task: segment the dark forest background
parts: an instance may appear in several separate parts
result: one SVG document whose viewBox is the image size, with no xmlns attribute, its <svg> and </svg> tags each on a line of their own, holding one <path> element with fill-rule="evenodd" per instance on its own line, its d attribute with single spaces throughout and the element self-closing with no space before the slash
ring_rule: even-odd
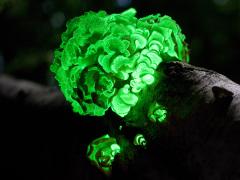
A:
<svg viewBox="0 0 240 180">
<path fill-rule="evenodd" d="M 162 15 L 168 15 L 177 21 L 186 37 L 190 50 L 190 63 L 194 65 L 203 67 L 214 70 L 225 75 L 234 81 L 240 84 L 240 67 L 239 63 L 240 49 L 240 0 L 183 0 L 179 1 L 173 0 L 44 0 L 40 1 L 30 0 L 0 0 L 0 73 L 8 74 L 18 78 L 30 80 L 44 85 L 55 86 L 55 82 L 49 70 L 49 66 L 52 61 L 53 50 L 59 46 L 61 33 L 66 29 L 65 25 L 68 20 L 76 16 L 80 16 L 87 11 L 93 11 L 106 10 L 109 14 L 121 12 L 129 7 L 133 7 L 137 9 L 137 17 L 142 17 L 150 14 L 159 13 Z M 4 159 L 2 169 L 8 177 L 3 179 L 19 178 L 24 179 L 59 179 L 100 179 L 104 177 L 88 163 L 85 158 L 86 147 L 89 142 L 98 136 L 105 132 L 103 129 L 99 130 L 100 124 L 92 121 L 87 123 L 76 122 L 74 119 L 78 119 L 77 115 L 73 119 L 57 114 L 40 114 L 41 111 L 30 109 L 23 109 L 19 110 L 17 106 L 13 106 L 8 112 L 4 109 L 0 110 L 1 116 L 2 148 L 4 151 L 3 155 Z"/>
<path fill-rule="evenodd" d="M 151 14 L 158 13 L 162 15 L 168 15 L 177 21 L 186 37 L 191 51 L 191 64 L 208 68 L 219 72 L 240 83 L 239 67 L 238 64 L 239 57 L 240 15 L 240 4 L 239 0 L 184 0 L 180 1 L 166 0 L 44 0 L 40 1 L 30 0 L 0 0 L 0 20 L 1 24 L 0 45 L 0 71 L 11 74 L 18 77 L 29 79 L 45 84 L 50 84 L 49 65 L 52 60 L 52 51 L 59 46 L 61 33 L 65 30 L 66 21 L 76 16 L 81 16 L 84 12 L 92 10 L 94 11 L 105 10 L 109 13 L 115 13 L 120 12 L 130 7 L 136 8 L 138 12 L 136 16 L 141 17 Z"/>
</svg>

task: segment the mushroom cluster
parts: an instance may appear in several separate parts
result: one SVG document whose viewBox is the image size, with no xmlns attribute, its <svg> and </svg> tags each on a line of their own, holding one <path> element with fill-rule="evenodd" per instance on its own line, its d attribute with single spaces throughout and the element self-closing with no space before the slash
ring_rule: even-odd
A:
<svg viewBox="0 0 240 180">
<path fill-rule="evenodd" d="M 67 101 L 71 103 L 74 111 L 82 115 L 103 116 L 110 107 L 118 116 L 125 117 L 133 107 L 138 103 L 141 92 L 144 88 L 151 85 L 158 80 L 156 70 L 159 64 L 164 61 L 178 60 L 189 61 L 187 44 L 184 42 L 185 37 L 181 32 L 180 27 L 168 16 L 152 15 L 142 18 L 135 17 L 136 13 L 135 9 L 132 8 L 119 14 L 113 14 L 109 15 L 104 11 L 96 12 L 88 12 L 81 16 L 70 20 L 67 24 L 67 30 L 62 35 L 62 42 L 60 46 L 54 53 L 54 61 L 51 66 L 51 70 L 55 76 Z"/>
</svg>

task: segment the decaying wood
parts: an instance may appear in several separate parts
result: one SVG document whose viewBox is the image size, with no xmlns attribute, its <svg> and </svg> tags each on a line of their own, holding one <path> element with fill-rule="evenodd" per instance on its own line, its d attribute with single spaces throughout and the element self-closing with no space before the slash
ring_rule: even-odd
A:
<svg viewBox="0 0 240 180">
<path fill-rule="evenodd" d="M 55 88 L 51 88 L 40 85 L 36 83 L 25 80 L 18 80 L 9 76 L 5 75 L 1 75 L 0 78 L 0 102 L 3 101 L 17 101 L 21 103 L 19 104 L 30 106 L 35 106 L 39 108 L 48 108 L 48 109 L 65 106 L 67 107 L 67 103 L 66 103 L 62 94 Z"/>
<path fill-rule="evenodd" d="M 119 179 L 129 177 L 133 177 L 137 179 L 150 179 L 181 180 L 179 179 L 211 180 L 240 179 L 240 86 L 219 73 L 202 68 L 179 62 L 168 62 L 161 65 L 164 77 L 161 83 L 156 89 L 155 98 L 167 108 L 169 113 L 169 119 L 167 123 L 159 126 L 152 135 L 149 129 L 145 131 L 147 139 L 150 139 L 147 150 L 140 150 L 134 162 L 128 164 L 127 171 L 121 165 L 116 162 L 113 168 L 113 179 Z M 4 110 L 11 108 L 11 103 L 26 107 L 44 109 L 51 113 L 51 111 L 55 113 L 59 110 L 62 114 L 66 113 L 65 117 L 72 116 L 71 109 L 58 90 L 46 87 L 27 81 L 17 80 L 7 76 L 0 76 L 0 104 Z M 78 118 L 74 114 L 72 118 Z M 66 111 L 62 110 L 69 109 Z"/>
</svg>

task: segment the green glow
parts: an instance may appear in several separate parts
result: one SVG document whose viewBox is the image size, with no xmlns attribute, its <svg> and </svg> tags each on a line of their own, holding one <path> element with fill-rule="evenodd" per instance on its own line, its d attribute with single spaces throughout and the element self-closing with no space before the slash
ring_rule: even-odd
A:
<svg viewBox="0 0 240 180">
<path fill-rule="evenodd" d="M 142 134 L 137 134 L 134 139 L 133 144 L 137 146 L 144 146 L 145 147 L 147 145 L 146 140 Z"/>
<path fill-rule="evenodd" d="M 93 12 L 88 12 L 67 22 L 67 29 L 62 35 L 62 42 L 59 49 L 55 50 L 54 55 L 54 61 L 51 66 L 51 70 L 55 76 L 67 101 L 71 103 L 74 111 L 82 115 L 103 116 L 109 108 L 121 117 L 125 117 L 138 102 L 145 100 L 139 98 L 142 91 L 148 86 L 150 86 L 159 80 L 156 75 L 156 70 L 159 64 L 164 61 L 178 60 L 189 61 L 188 51 L 185 41 L 185 36 L 181 33 L 181 29 L 170 16 L 150 15 L 143 18 L 135 18 L 136 10 L 132 8 L 119 14 L 112 14 L 108 15 L 105 11 Z M 150 118 L 155 121 L 160 121 L 165 114 L 164 110 L 155 112 Z"/>
<path fill-rule="evenodd" d="M 107 134 L 100 137 L 98 138 L 93 141 L 92 142 L 88 147 L 87 154 L 88 158 L 91 162 L 94 165 L 104 172 L 105 174 L 109 175 L 111 171 L 112 164 L 114 160 L 116 154 L 120 153 L 120 147 L 117 143 L 115 138 L 111 137 Z"/>
<path fill-rule="evenodd" d="M 121 126 L 119 126 L 119 130 L 121 131 L 123 127 Z"/>
<path fill-rule="evenodd" d="M 148 114 L 148 119 L 149 117 L 150 121 L 155 122 L 164 122 L 166 119 L 167 114 L 167 110 L 163 107 L 161 106 L 157 103 L 153 103 L 152 105 L 151 103 Z"/>
</svg>

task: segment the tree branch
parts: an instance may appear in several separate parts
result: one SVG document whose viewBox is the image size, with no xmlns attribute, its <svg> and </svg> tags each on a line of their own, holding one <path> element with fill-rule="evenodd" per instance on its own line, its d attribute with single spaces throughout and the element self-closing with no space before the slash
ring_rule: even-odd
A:
<svg viewBox="0 0 240 180">
<path fill-rule="evenodd" d="M 154 174 L 154 177 L 165 179 L 179 179 L 183 178 L 188 179 L 214 180 L 239 178 L 240 170 L 240 145 L 239 141 L 240 135 L 240 86 L 219 73 L 209 70 L 180 62 L 168 62 L 161 65 L 161 70 L 164 76 L 155 93 L 156 100 L 165 106 L 168 110 L 169 118 L 166 124 L 161 125 L 151 135 L 153 127 L 149 127 L 146 131 L 146 137 L 151 140 L 148 143 L 148 148 L 141 154 L 129 166 L 127 173 L 117 164 L 113 165 L 118 168 L 114 170 L 113 178 L 118 179 L 132 176 L 137 179 Z M 8 76 L 2 75 L 0 78 L 0 104 L 4 110 L 12 108 L 12 104 L 18 104 L 14 107 L 21 106 L 46 110 L 53 114 L 60 111 L 67 109 L 65 116 L 66 117 L 72 116 L 71 108 L 66 102 L 62 95 L 58 90 L 42 86 L 32 82 L 21 80 L 17 80 Z M 158 137 L 153 137 L 156 131 Z M 144 171 L 141 170 L 144 165 Z M 142 172 L 137 175 L 136 172 Z M 96 128 L 96 132 L 100 128 Z M 114 118 L 109 116 L 107 118 Z"/>
<path fill-rule="evenodd" d="M 36 83 L 25 80 L 18 80 L 9 76 L 5 75 L 1 75 L 0 78 L 0 102 L 5 101 L 16 102 L 16 101 L 20 102 L 20 104 L 28 106 L 34 106 L 37 108 L 46 108 L 50 109 L 54 108 L 67 107 L 67 104 L 62 94 L 59 90 L 52 88 L 46 87 Z"/>
</svg>

